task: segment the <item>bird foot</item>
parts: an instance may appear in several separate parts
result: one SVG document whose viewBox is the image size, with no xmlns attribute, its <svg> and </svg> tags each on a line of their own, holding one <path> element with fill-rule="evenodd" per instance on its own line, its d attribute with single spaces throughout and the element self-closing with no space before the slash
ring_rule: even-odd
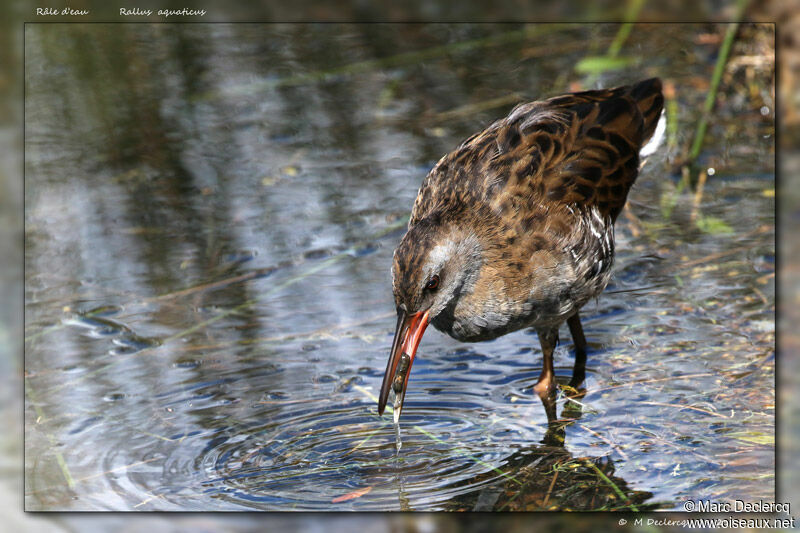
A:
<svg viewBox="0 0 800 533">
<path fill-rule="evenodd" d="M 556 389 L 555 379 L 551 378 L 549 379 L 542 379 L 535 384 L 533 388 L 539 397 L 543 399 L 553 395 Z"/>
<path fill-rule="evenodd" d="M 578 371 L 574 371 L 571 379 L 567 385 L 575 389 L 579 389 L 583 384 L 585 380 L 585 373 Z"/>
<path fill-rule="evenodd" d="M 584 384 L 585 380 L 585 375 L 574 375 L 570 381 L 567 385 L 561 387 L 567 397 L 579 398 L 585 395 L 586 391 Z"/>
</svg>

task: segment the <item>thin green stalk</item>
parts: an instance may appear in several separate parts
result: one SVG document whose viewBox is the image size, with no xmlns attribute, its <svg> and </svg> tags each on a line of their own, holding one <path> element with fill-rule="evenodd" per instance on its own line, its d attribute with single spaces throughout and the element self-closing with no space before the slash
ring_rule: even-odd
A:
<svg viewBox="0 0 800 533">
<path fill-rule="evenodd" d="M 222 312 L 215 316 L 176 333 L 164 339 L 162 343 L 156 346 L 147 347 L 139 351 L 135 355 L 140 356 L 161 346 L 202 329 L 253 305 L 258 300 L 250 299 L 239 305 Z M 348 254 L 342 252 L 305 271 L 294 277 L 289 279 L 265 292 L 262 296 L 268 296 L 309 276 L 337 262 Z M 118 364 L 123 359 L 119 358 L 94 370 L 83 374 L 70 381 L 63 383 L 52 388 L 50 392 L 55 392 L 65 387 L 73 385 L 110 368 Z"/>
<path fill-rule="evenodd" d="M 65 325 L 63 322 L 44 328 L 39 331 L 24 338 L 24 343 L 28 343 L 33 341 L 41 336 L 45 335 L 54 331 L 56 331 L 65 327 Z"/>
<path fill-rule="evenodd" d="M 133 355 L 140 356 L 150 352 L 168 342 L 187 335 L 214 323 L 226 317 L 252 305 L 257 300 L 251 299 L 238 306 L 227 310 L 205 321 L 204 321 L 164 339 L 163 343 L 143 348 Z M 62 383 L 51 388 L 50 392 L 56 392 L 66 387 L 71 386 L 115 366 L 121 362 L 124 358 L 116 358 L 116 359 L 91 371 L 86 372 L 71 380 Z"/>
<path fill-rule="evenodd" d="M 384 422 L 377 428 L 368 434 L 365 438 L 349 451 L 342 455 L 347 456 L 363 446 L 368 442 L 376 435 L 380 432 L 387 423 Z"/>
<path fill-rule="evenodd" d="M 190 295 L 207 290 L 214 289 L 229 285 L 248 281 L 257 277 L 271 269 L 281 268 L 280 264 L 276 267 L 268 267 L 249 271 L 244 274 L 238 275 L 227 279 L 215 281 L 210 283 L 206 282 L 193 286 L 163 294 L 143 300 L 141 303 L 145 303 L 168 300 L 168 299 Z M 408 215 L 397 220 L 374 235 L 371 240 L 377 240 L 398 229 L 406 225 L 409 218 Z M 337 254 L 328 259 L 337 260 L 351 253 L 361 245 L 356 244 L 352 247 Z M 276 290 L 281 289 L 287 285 L 283 284 L 272 289 L 268 294 Z M 301 274 L 302 277 L 317 271 L 312 269 Z M 294 283 L 294 277 L 290 280 Z"/>
<path fill-rule="evenodd" d="M 512 497 L 507 500 L 501 507 L 497 509 L 498 512 L 502 512 L 508 507 L 519 497 L 524 494 L 526 487 L 533 481 L 529 479 L 529 480 L 524 483 L 520 487 Z"/>
<path fill-rule="evenodd" d="M 558 31 L 576 26 L 576 24 L 545 24 L 527 26 L 521 29 L 476 39 L 445 44 L 418 51 L 405 52 L 387 57 L 356 62 L 326 70 L 309 72 L 245 85 L 226 90 L 236 94 L 249 94 L 255 91 L 282 87 L 287 87 L 323 81 L 341 76 L 356 74 L 418 63 L 450 54 L 488 47 L 508 44 L 518 41 L 539 37 Z M 212 99 L 220 96 L 220 91 L 212 91 L 195 96 L 194 99 Z"/>
<path fill-rule="evenodd" d="M 53 448 L 53 452 L 62 474 L 70 489 L 74 489 L 75 483 L 67 464 L 62 454 L 56 449 L 57 441 L 52 434 L 44 430 L 45 435 Z M 27 378 L 24 378 L 25 392 L 29 399 L 37 415 L 39 421 L 43 421 L 46 417 L 39 403 L 35 390 Z"/>
<path fill-rule="evenodd" d="M 451 447 L 451 450 L 456 452 L 463 456 L 468 458 L 481 465 L 522 486 L 522 483 L 513 476 L 485 462 L 470 454 L 469 451 L 459 447 Z M 413 425 L 412 428 L 436 442 L 449 446 L 450 444 L 427 431 L 417 425 Z M 357 385 L 353 387 L 376 403 L 379 399 L 365 388 Z M 393 414 L 393 407 L 387 404 L 386 410 L 389 414 Z"/>
<path fill-rule="evenodd" d="M 178 332 L 164 339 L 159 345 L 147 347 L 133 354 L 139 356 L 147 353 L 163 345 L 200 330 L 225 318 L 252 306 L 258 299 L 250 299 L 213 317 Z M 278 284 L 261 294 L 261 298 L 269 296 L 314 274 L 325 269 L 351 254 L 360 246 L 356 245 L 317 264 Z M 54 387 L 49 391 L 54 392 L 75 384 L 119 364 L 122 358 L 118 358 L 113 361 Z M 403 226 L 408 218 L 404 217 L 378 232 L 368 242 L 380 238 Z"/>
<path fill-rule="evenodd" d="M 608 477 L 591 461 L 587 459 L 583 462 L 587 465 L 592 468 L 605 483 L 612 488 L 613 491 L 624 501 L 630 502 L 630 500 L 620 488 Z M 635 512 L 639 513 L 639 509 L 632 503 L 628 503 L 628 507 Z"/>
<path fill-rule="evenodd" d="M 712 77 L 710 88 L 706 98 L 701 116 L 696 129 L 695 135 L 691 149 L 688 162 L 691 163 L 699 156 L 704 140 L 710 115 L 716 101 L 717 94 L 726 63 L 739 26 L 739 22 L 750 0 L 738 0 L 736 17 L 734 22 L 729 25 L 720 50 Z"/>
<path fill-rule="evenodd" d="M 624 22 L 620 27 L 618 31 L 606 52 L 605 59 L 612 60 L 617 58 L 624 44 L 628 38 L 635 22 L 646 0 L 629 0 L 624 16 Z M 591 86 L 597 79 L 599 75 L 599 71 L 594 71 L 589 76 L 586 82 L 586 86 Z M 586 61 L 591 58 L 585 58 L 579 65 L 582 63 L 586 66 Z M 622 61 L 614 64 L 622 66 Z"/>
<path fill-rule="evenodd" d="M 667 144 L 671 151 L 678 146 L 678 104 L 675 98 L 671 97 L 666 99 L 665 112 L 666 112 Z"/>
<path fill-rule="evenodd" d="M 624 16 L 624 22 L 609 47 L 607 54 L 610 57 L 616 57 L 619 53 L 628 37 L 633 26 L 646 0 L 631 0 L 629 3 Z"/>
<path fill-rule="evenodd" d="M 465 449 L 458 447 L 454 447 L 450 449 L 489 469 L 512 481 L 521 486 L 523 484 L 513 476 L 473 456 Z M 432 440 L 441 444 L 449 445 L 450 444 L 418 426 L 414 425 L 413 428 L 417 431 L 425 435 Z"/>
<path fill-rule="evenodd" d="M 24 338 L 24 343 L 28 343 L 44 335 L 64 328 L 68 324 L 64 321 L 44 328 L 36 333 L 30 335 Z M 108 308 L 105 306 L 85 313 L 81 316 L 90 317 L 95 316 L 104 312 Z"/>
<path fill-rule="evenodd" d="M 360 246 L 358 244 L 329 258 L 317 265 L 271 288 L 263 295 L 270 295 L 327 267 L 352 253 Z M 213 282 L 186 288 L 139 301 L 134 303 L 134 305 L 166 300 L 177 297 L 196 293 L 207 289 L 219 287 L 222 282 Z M 238 306 L 215 317 L 165 339 L 165 342 L 180 336 L 184 336 L 253 304 L 254 299 Z M 406 225 L 409 217 L 405 215 L 375 234 L 370 241 L 365 241 L 364 243 L 379 239 Z M 45 328 L 25 338 L 25 344 L 47 334 L 62 329 L 68 325 L 63 319 L 62 322 Z M 253 279 L 258 276 L 249 273 L 223 281 L 228 284 L 241 283 Z M 90 317 L 103 312 L 104 308 L 100 308 L 84 314 L 82 316 Z"/>
</svg>

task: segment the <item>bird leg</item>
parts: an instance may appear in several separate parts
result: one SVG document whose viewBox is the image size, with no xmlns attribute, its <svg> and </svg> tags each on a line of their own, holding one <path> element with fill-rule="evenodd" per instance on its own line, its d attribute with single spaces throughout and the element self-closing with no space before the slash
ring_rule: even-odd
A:
<svg viewBox="0 0 800 533">
<path fill-rule="evenodd" d="M 537 393 L 542 400 L 555 392 L 555 380 L 553 364 L 553 353 L 558 341 L 558 328 L 552 328 L 538 331 L 539 339 L 543 354 L 543 365 L 541 373 L 534 389 Z"/>
<path fill-rule="evenodd" d="M 587 356 L 586 349 L 587 345 L 579 315 L 576 311 L 567 321 L 575 347 L 575 362 L 572 377 L 568 385 L 576 389 L 582 384 L 585 379 L 585 368 Z"/>
<path fill-rule="evenodd" d="M 543 405 L 546 415 L 548 423 L 548 431 L 553 427 L 557 419 L 556 396 L 554 387 L 550 392 L 545 391 L 544 394 L 538 394 Z M 535 385 L 534 389 L 536 389 Z"/>
</svg>

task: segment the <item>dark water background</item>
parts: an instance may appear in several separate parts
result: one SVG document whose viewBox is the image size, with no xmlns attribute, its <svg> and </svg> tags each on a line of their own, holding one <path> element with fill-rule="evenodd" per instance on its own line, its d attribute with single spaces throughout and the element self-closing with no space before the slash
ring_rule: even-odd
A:
<svg viewBox="0 0 800 533">
<path fill-rule="evenodd" d="M 768 27 L 743 27 L 726 71 L 728 91 L 722 93 L 699 164 L 714 169 L 700 196 L 677 192 L 680 175 L 676 165 L 690 144 L 725 27 L 717 25 L 636 25 L 621 51 L 626 66 L 592 78 L 573 69 L 585 57 L 606 54 L 619 25 L 48 25 L 26 26 L 25 258 L 26 330 L 26 509 L 31 510 L 307 510 L 472 509 L 509 484 L 523 494 L 531 479 L 570 478 L 571 467 L 590 457 L 631 500 L 657 508 L 680 509 L 683 498 L 766 500 L 774 498 L 774 120 L 772 65 L 752 59 L 774 39 Z M 604 295 L 582 311 L 590 350 L 586 395 L 578 406 L 559 401 L 558 413 L 566 419 L 563 449 L 543 444 L 547 418 L 532 390 L 541 362 L 536 335 L 522 331 L 485 344 L 462 344 L 430 329 L 413 369 L 402 420 L 404 445 L 398 457 L 391 420 L 377 417 L 375 402 L 394 326 L 388 265 L 420 181 L 440 156 L 519 102 L 586 86 L 611 86 L 657 74 L 674 87 L 672 120 L 663 149 L 650 158 L 630 196 L 630 214 L 619 219 L 614 279 Z M 529 508 L 574 508 L 568 483 L 541 500 L 533 490 Z M 564 329 L 556 355 L 557 375 L 569 376 L 572 344 Z M 618 508 L 586 499 L 584 508 Z"/>
</svg>

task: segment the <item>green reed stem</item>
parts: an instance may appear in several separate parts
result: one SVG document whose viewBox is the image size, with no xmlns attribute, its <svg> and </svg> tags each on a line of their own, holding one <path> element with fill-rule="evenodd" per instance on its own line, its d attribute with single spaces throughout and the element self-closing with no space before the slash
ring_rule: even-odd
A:
<svg viewBox="0 0 800 533">
<path fill-rule="evenodd" d="M 309 72 L 266 81 L 253 83 L 237 87 L 231 91 L 237 94 L 246 94 L 260 90 L 314 83 L 343 76 L 414 64 L 450 54 L 494 46 L 498 46 L 538 37 L 578 26 L 577 24 L 545 24 L 527 26 L 521 29 L 476 39 L 445 44 L 417 51 L 406 52 L 387 57 L 356 62 L 325 70 Z M 198 95 L 194 99 L 212 99 L 220 96 L 218 90 Z"/>
<path fill-rule="evenodd" d="M 452 447 L 448 442 L 443 440 L 417 425 L 413 425 L 412 428 L 432 440 L 450 447 L 451 450 L 483 466 L 516 483 L 521 486 L 523 484 L 513 476 L 481 460 L 469 453 L 469 451 L 460 447 Z M 354 388 L 376 403 L 379 399 L 364 387 L 356 385 Z M 386 409 L 387 414 L 393 414 L 393 407 L 387 404 Z"/>
<path fill-rule="evenodd" d="M 627 505 L 631 510 L 638 513 L 639 509 L 632 503 L 630 503 L 630 500 L 620 488 L 603 472 L 590 460 L 585 460 L 585 464 L 593 469 L 602 480 L 624 501 L 629 502 Z"/>
<path fill-rule="evenodd" d="M 75 481 L 71 474 L 65 459 L 57 447 L 58 442 L 50 432 L 43 430 L 52 448 L 56 461 L 69 488 L 73 489 L 75 485 Z M 25 393 L 28 397 L 37 415 L 39 422 L 44 421 L 46 417 L 41 407 L 34 389 L 27 377 L 24 377 Z"/>
<path fill-rule="evenodd" d="M 160 346 L 203 329 L 225 318 L 250 307 L 259 300 L 250 299 L 213 317 L 178 332 L 164 339 L 159 345 L 147 347 L 133 354 L 139 356 L 150 352 Z M 261 298 L 271 295 L 333 265 L 350 254 L 361 245 L 356 245 L 331 257 L 274 286 L 262 293 Z M 120 363 L 124 358 L 118 358 L 113 361 L 91 371 L 85 373 L 69 381 L 64 382 L 50 389 L 51 393 L 75 384 L 104 371 Z M 394 231 L 406 223 L 407 218 L 402 218 L 377 233 L 365 243 L 382 237 Z"/>
<path fill-rule="evenodd" d="M 628 38 L 635 22 L 646 0 L 629 0 L 624 15 L 624 21 L 607 50 L 605 57 L 610 60 L 617 58 L 624 44 Z M 586 82 L 586 86 L 590 87 L 597 79 L 600 73 L 596 71 L 591 73 Z"/>
<path fill-rule="evenodd" d="M 630 0 L 624 15 L 624 22 L 609 47 L 607 53 L 608 57 L 617 57 L 627 39 L 638 16 L 646 0 Z"/>
<path fill-rule="evenodd" d="M 691 164 L 699 155 L 704 141 L 709 119 L 715 103 L 720 83 L 728 57 L 738 29 L 741 18 L 750 0 L 738 0 L 735 21 L 728 26 L 717 60 L 711 81 L 711 85 L 705 101 L 700 119 L 697 126 L 693 142 L 687 163 Z"/>
</svg>

